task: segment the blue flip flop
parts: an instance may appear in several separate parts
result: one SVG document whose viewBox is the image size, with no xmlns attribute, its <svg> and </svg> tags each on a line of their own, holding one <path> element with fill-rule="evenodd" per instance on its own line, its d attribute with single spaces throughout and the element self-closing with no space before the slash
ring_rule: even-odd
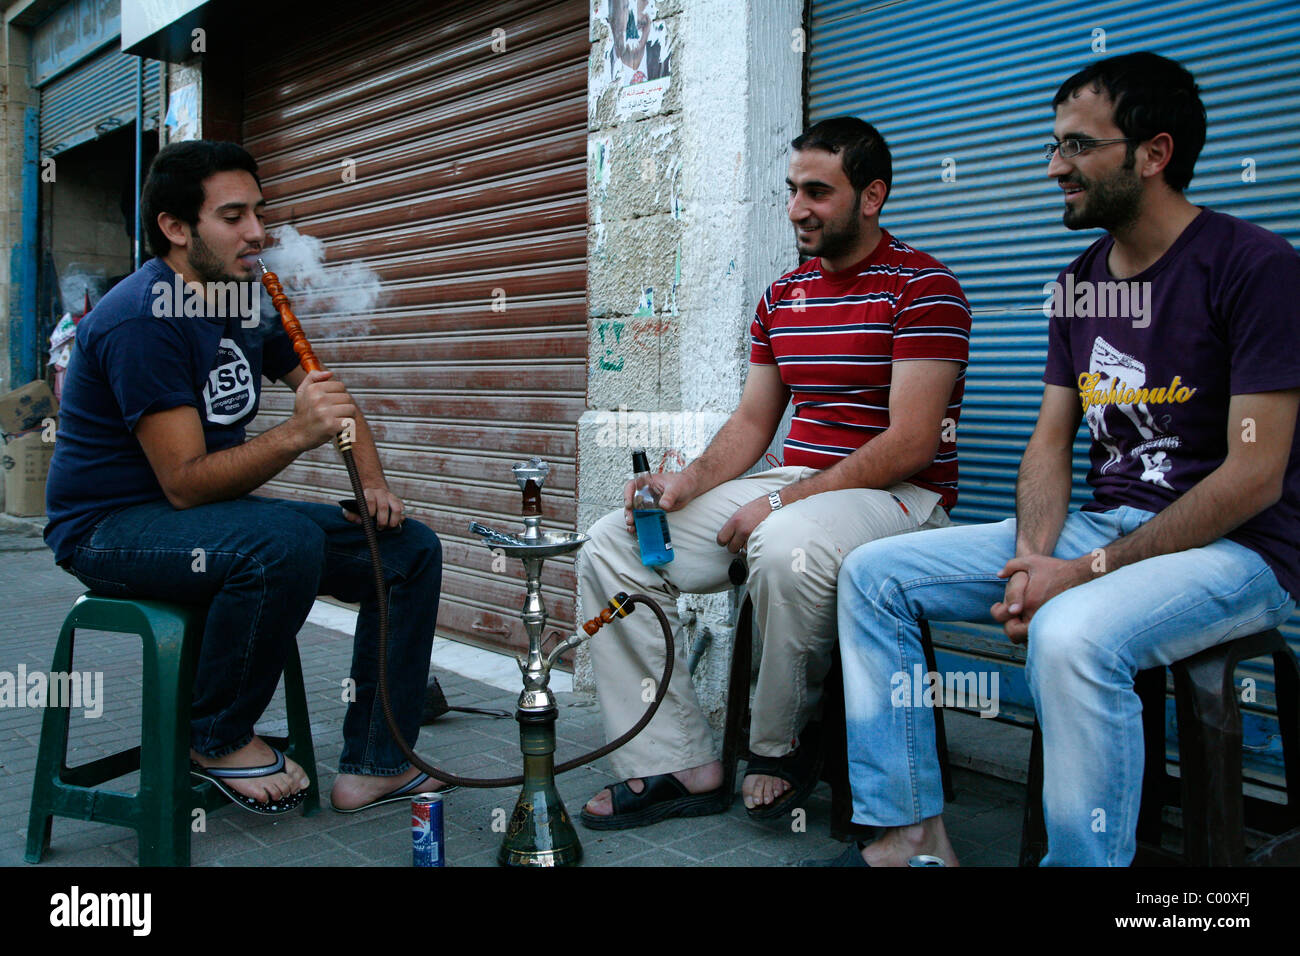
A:
<svg viewBox="0 0 1300 956">
<path fill-rule="evenodd" d="M 232 779 L 251 779 L 270 776 L 284 771 L 286 763 L 284 754 L 271 747 L 276 759 L 272 763 L 261 767 L 236 768 L 205 767 L 191 760 L 191 774 L 207 781 L 216 787 L 236 805 L 251 812 L 262 815 L 277 815 L 291 811 L 301 805 L 307 791 L 300 791 L 270 803 L 265 803 L 245 795 L 230 787 L 225 781 Z"/>
<path fill-rule="evenodd" d="M 424 791 L 423 789 L 433 779 L 427 774 L 422 772 L 406 784 L 391 791 L 374 800 L 357 807 L 347 809 L 338 807 L 331 799 L 331 808 L 337 813 L 355 813 L 370 809 L 384 804 L 406 800 Z M 436 791 L 440 796 L 458 788 L 447 787 Z"/>
</svg>

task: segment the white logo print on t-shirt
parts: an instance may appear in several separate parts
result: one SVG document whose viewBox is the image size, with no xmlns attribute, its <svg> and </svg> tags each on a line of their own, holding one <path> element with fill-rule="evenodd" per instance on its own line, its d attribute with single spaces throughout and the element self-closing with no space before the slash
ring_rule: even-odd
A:
<svg viewBox="0 0 1300 956">
<path fill-rule="evenodd" d="M 231 424 L 238 421 L 250 412 L 256 397 L 250 364 L 235 341 L 229 338 L 221 338 L 204 392 L 207 419 L 214 424 Z"/>
</svg>

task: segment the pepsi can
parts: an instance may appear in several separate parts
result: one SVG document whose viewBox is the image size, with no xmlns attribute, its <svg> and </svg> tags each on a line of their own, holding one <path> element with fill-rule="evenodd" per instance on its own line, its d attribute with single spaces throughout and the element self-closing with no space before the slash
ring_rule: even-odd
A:
<svg viewBox="0 0 1300 956">
<path fill-rule="evenodd" d="M 417 867 L 445 867 L 443 814 L 441 795 L 431 793 L 417 795 L 412 800 L 412 811 L 413 865 Z"/>
<path fill-rule="evenodd" d="M 910 858 L 908 862 L 908 866 L 913 867 L 946 867 L 946 864 L 941 857 L 933 855 L 918 855 Z"/>
</svg>

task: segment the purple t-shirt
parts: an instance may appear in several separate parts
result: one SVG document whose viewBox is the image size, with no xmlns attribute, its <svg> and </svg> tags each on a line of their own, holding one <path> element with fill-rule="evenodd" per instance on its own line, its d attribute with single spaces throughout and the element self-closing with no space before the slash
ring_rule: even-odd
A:
<svg viewBox="0 0 1300 956">
<path fill-rule="evenodd" d="M 1108 234 L 1094 243 L 1059 276 L 1056 287 L 1045 289 L 1052 312 L 1044 383 L 1077 389 L 1092 439 L 1088 480 L 1095 493 L 1085 510 L 1106 510 L 1125 505 L 1158 513 L 1223 463 L 1228 450 L 1228 409 L 1231 395 L 1300 388 L 1300 255 L 1284 238 L 1242 220 L 1204 208 L 1159 260 L 1143 272 L 1119 283 L 1109 272 L 1106 261 L 1114 241 Z M 1293 439 L 1282 499 L 1226 536 L 1260 554 L 1293 597 L 1300 594 L 1300 447 Z M 1232 423 L 1240 431 L 1250 424 Z"/>
</svg>

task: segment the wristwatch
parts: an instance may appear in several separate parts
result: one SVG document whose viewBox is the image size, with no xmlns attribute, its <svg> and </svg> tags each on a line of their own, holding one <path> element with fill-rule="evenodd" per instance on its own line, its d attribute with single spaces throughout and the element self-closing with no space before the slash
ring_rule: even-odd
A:
<svg viewBox="0 0 1300 956">
<path fill-rule="evenodd" d="M 779 510 L 783 505 L 779 492 L 771 492 L 768 497 L 769 502 L 772 511 Z"/>
</svg>

